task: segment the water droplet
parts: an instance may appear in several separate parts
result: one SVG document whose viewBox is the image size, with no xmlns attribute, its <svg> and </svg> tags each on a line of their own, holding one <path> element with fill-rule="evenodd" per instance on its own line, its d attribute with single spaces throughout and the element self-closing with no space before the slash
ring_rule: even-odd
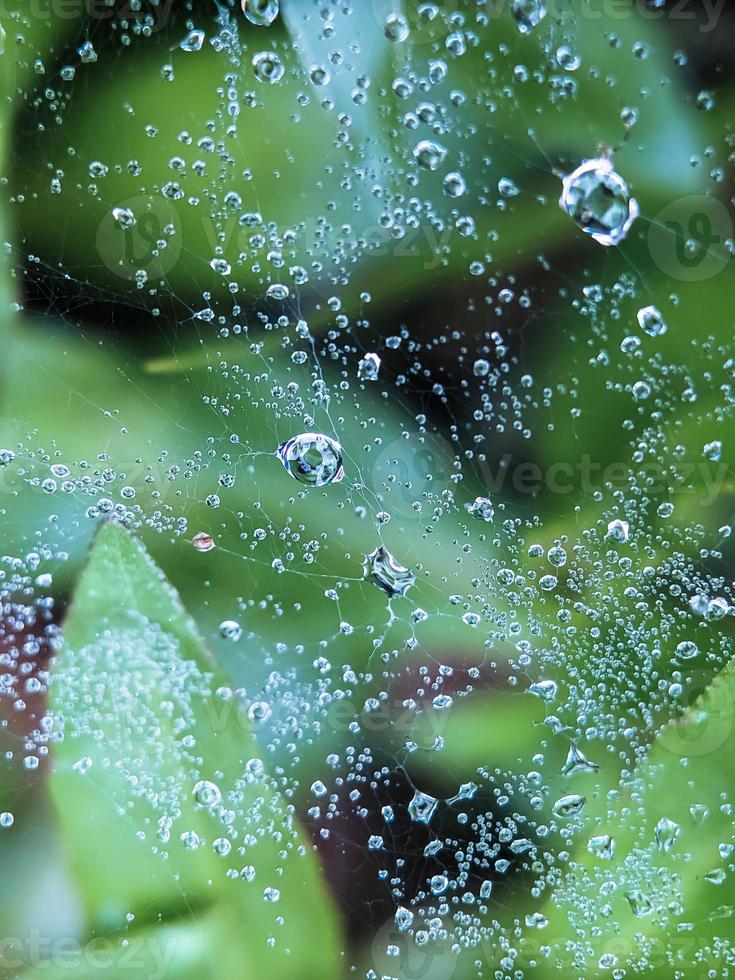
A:
<svg viewBox="0 0 735 980">
<path fill-rule="evenodd" d="M 639 890 L 636 889 L 626 893 L 626 897 L 634 914 L 637 917 L 644 917 L 650 914 L 654 908 L 649 898 Z"/>
<path fill-rule="evenodd" d="M 288 286 L 278 283 L 274 283 L 269 286 L 266 292 L 267 298 L 283 301 L 289 297 L 290 293 Z"/>
<path fill-rule="evenodd" d="M 389 13 L 385 20 L 384 27 L 384 34 L 391 42 L 398 43 L 407 40 L 410 32 L 408 22 L 404 15 L 397 13 Z"/>
<path fill-rule="evenodd" d="M 365 381 L 377 381 L 381 363 L 381 359 L 376 353 L 368 353 L 359 361 L 358 368 L 358 379 Z"/>
<path fill-rule="evenodd" d="M 717 462 L 721 459 L 722 447 L 722 442 L 718 440 L 715 440 L 704 445 L 703 449 L 703 453 L 706 459 L 713 462 Z"/>
<path fill-rule="evenodd" d="M 651 336 L 658 336 L 663 334 L 667 331 L 667 326 L 660 311 L 656 307 L 651 305 L 639 309 L 637 315 L 637 320 L 640 327 L 643 331 Z"/>
<path fill-rule="evenodd" d="M 540 24 L 548 12 L 544 0 L 513 0 L 511 7 L 511 12 L 516 22 L 519 31 L 523 34 L 527 34 Z"/>
<path fill-rule="evenodd" d="M 581 57 L 568 45 L 563 45 L 557 48 L 556 55 L 557 62 L 565 71 L 575 71 L 581 66 Z"/>
<path fill-rule="evenodd" d="M 340 482 L 344 477 L 342 449 L 339 443 L 329 436 L 321 433 L 302 433 L 291 438 L 279 446 L 276 454 L 285 468 L 296 480 L 309 486 L 318 487 Z"/>
<path fill-rule="evenodd" d="M 429 824 L 436 809 L 438 804 L 438 799 L 415 789 L 414 795 L 408 806 L 408 811 L 411 819 L 418 823 Z"/>
<path fill-rule="evenodd" d="M 219 787 L 213 782 L 206 780 L 199 780 L 194 787 L 194 795 L 198 803 L 207 808 L 212 808 L 216 806 L 221 802 L 222 796 Z"/>
<path fill-rule="evenodd" d="M 639 212 L 638 204 L 631 196 L 628 186 L 606 157 L 585 161 L 570 174 L 563 178 L 560 205 L 575 221 L 581 229 L 599 243 L 606 246 L 616 245 L 625 238 Z"/>
<path fill-rule="evenodd" d="M 494 515 L 494 508 L 490 500 L 484 497 L 479 496 L 470 504 L 465 505 L 467 510 L 470 515 L 479 520 L 486 522 L 492 522 Z"/>
<path fill-rule="evenodd" d="M 666 852 L 670 851 L 680 833 L 681 828 L 677 823 L 663 816 L 657 823 L 655 829 L 655 837 L 656 843 L 660 850 Z"/>
<path fill-rule="evenodd" d="M 415 914 L 408 909 L 402 906 L 397 907 L 394 918 L 396 925 L 400 932 L 404 932 L 411 928 Z"/>
<path fill-rule="evenodd" d="M 586 799 L 584 796 L 573 794 L 560 797 L 554 804 L 552 810 L 555 815 L 564 818 L 569 818 L 575 816 L 580 813 L 584 806 Z"/>
<path fill-rule="evenodd" d="M 517 196 L 520 194 L 520 190 L 513 180 L 507 177 L 502 177 L 498 182 L 498 190 L 502 197 L 509 198 Z"/>
<path fill-rule="evenodd" d="M 221 622 L 219 627 L 220 635 L 225 639 L 232 642 L 236 642 L 241 638 L 242 632 L 241 626 L 235 621 L 230 620 L 226 620 Z"/>
<path fill-rule="evenodd" d="M 675 652 L 677 657 L 684 660 L 698 656 L 699 651 L 697 644 L 692 641 L 686 640 L 677 644 Z"/>
<path fill-rule="evenodd" d="M 726 872 L 722 869 L 714 869 L 704 874 L 704 880 L 712 884 L 719 885 L 724 883 L 726 879 Z"/>
<path fill-rule="evenodd" d="M 82 62 L 82 63 L 89 64 L 97 62 L 97 54 L 91 41 L 87 40 L 76 50 Z"/>
<path fill-rule="evenodd" d="M 220 275 L 225 277 L 231 275 L 231 265 L 225 259 L 219 258 L 213 258 L 210 262 L 210 267 Z"/>
<path fill-rule="evenodd" d="M 205 39 L 205 31 L 198 29 L 192 29 L 181 41 L 179 45 L 180 49 L 188 53 L 200 51 Z"/>
<path fill-rule="evenodd" d="M 374 582 L 390 597 L 403 596 L 415 583 L 415 577 L 409 569 L 399 564 L 387 548 L 381 545 L 365 557 L 363 564 L 364 576 Z"/>
<path fill-rule="evenodd" d="M 587 773 L 599 771 L 599 765 L 587 759 L 581 751 L 573 743 L 569 749 L 565 762 L 561 769 L 562 775 L 569 776 L 578 773 Z"/>
<path fill-rule="evenodd" d="M 557 691 L 557 685 L 555 681 L 551 680 L 542 680 L 529 685 L 527 692 L 547 702 L 551 702 L 556 699 Z"/>
<path fill-rule="evenodd" d="M 131 228 L 136 224 L 136 219 L 132 210 L 128 208 L 113 208 L 112 215 L 120 227 L 124 230 Z"/>
<path fill-rule="evenodd" d="M 280 3 L 279 0 L 241 0 L 241 8 L 247 20 L 255 26 L 270 26 L 279 14 Z"/>
<path fill-rule="evenodd" d="M 622 543 L 626 543 L 629 538 L 629 522 L 622 520 L 616 519 L 609 522 L 607 526 L 607 531 L 606 538 Z"/>
<path fill-rule="evenodd" d="M 274 84 L 278 83 L 283 77 L 285 70 L 281 61 L 277 54 L 271 51 L 263 51 L 254 55 L 252 59 L 252 64 L 255 74 L 259 81 Z"/>
<path fill-rule="evenodd" d="M 194 549 L 200 552 L 208 552 L 215 548 L 215 541 L 207 532 L 198 532 L 192 539 L 192 545 Z"/>
<path fill-rule="evenodd" d="M 421 140 L 415 147 L 413 153 L 414 157 L 420 166 L 427 170 L 435 171 L 441 164 L 444 160 L 447 154 L 446 148 L 441 144 L 432 140 Z"/>
<path fill-rule="evenodd" d="M 609 835 L 598 835 L 590 838 L 587 845 L 588 851 L 598 857 L 605 860 L 612 860 L 615 852 L 615 841 L 613 837 Z"/>
</svg>

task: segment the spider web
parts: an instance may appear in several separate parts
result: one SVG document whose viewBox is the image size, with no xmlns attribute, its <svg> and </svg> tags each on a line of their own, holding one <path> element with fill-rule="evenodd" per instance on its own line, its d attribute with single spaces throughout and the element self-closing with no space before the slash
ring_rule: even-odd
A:
<svg viewBox="0 0 735 980">
<path fill-rule="evenodd" d="M 593 249 L 556 204 L 560 176 L 608 140 L 641 180 L 636 154 L 657 153 L 651 129 L 627 129 L 620 118 L 599 117 L 584 93 L 604 86 L 595 48 L 572 13 L 556 11 L 535 55 L 520 48 L 515 25 L 494 41 L 497 22 L 484 4 L 406 11 L 413 41 L 391 45 L 379 3 L 365 17 L 330 5 L 284 4 L 283 26 L 250 32 L 235 8 L 202 6 L 163 16 L 159 9 L 85 27 L 97 61 L 87 61 L 67 39 L 31 95 L 16 130 L 10 196 L 20 234 L 9 261 L 22 296 L 20 379 L 11 389 L 3 524 L 7 530 L 8 702 L 17 704 L 30 674 L 38 683 L 24 707 L 33 724 L 41 714 L 47 660 L 21 668 L 18 638 L 31 634 L 46 652 L 99 517 L 114 515 L 144 538 L 232 680 L 233 693 L 319 851 L 349 927 L 355 963 L 372 941 L 369 970 L 409 969 L 417 950 L 385 953 L 410 938 L 434 944 L 428 967 L 443 975 L 463 945 L 502 960 L 523 931 L 538 928 L 542 895 L 558 881 L 557 855 L 587 830 L 582 816 L 565 822 L 553 806 L 596 778 L 605 786 L 649 746 L 654 733 L 729 657 L 729 630 L 693 624 L 689 602 L 731 601 L 727 556 L 727 469 L 702 451 L 730 418 L 730 401 L 704 396 L 729 384 L 728 352 L 719 337 L 705 331 L 659 353 L 635 326 L 637 310 L 657 302 L 671 321 L 702 292 L 650 258 L 652 228 L 684 242 L 653 210 L 644 210 L 636 237 L 618 250 Z M 346 477 L 341 485 L 304 489 L 280 466 L 276 447 L 299 432 L 323 432 L 342 444 Z M 417 579 L 407 595 L 388 598 L 363 571 L 364 558 L 381 545 Z M 90 120 L 99 75 L 120 79 L 108 127 L 146 135 L 130 148 Z M 659 78 L 642 40 L 617 65 L 639 88 Z M 713 195 L 682 177 L 684 149 L 661 180 L 683 194 Z M 414 149 L 424 137 L 450 158 L 423 173 Z M 252 75 L 260 51 L 284 71 L 274 86 Z M 695 634 L 696 662 L 660 660 Z M 562 67 L 577 45 L 593 59 L 585 75 Z M 358 365 L 371 352 L 382 358 L 377 382 L 360 379 Z M 145 60 L 161 62 L 155 90 L 135 81 Z M 578 126 L 568 150 L 553 133 L 567 113 Z M 571 749 L 594 759 L 582 776 L 565 771 Z M 450 197 L 440 179 L 457 171 L 469 197 Z M 396 906 L 414 910 L 415 921 L 395 938 Z M 543 114 L 523 92 L 530 82 L 544 83 Z M 191 544 L 200 531 L 213 537 L 215 550 L 200 555 Z M 180 48 L 196 29 L 207 34 L 200 51 Z M 493 520 L 477 519 L 477 497 L 491 500 Z M 434 807 L 429 821 L 416 819 L 411 800 Z M 17 755 L 37 758 L 19 727 Z M 458 67 L 476 51 L 482 77 Z M 404 84 L 411 94 L 391 109 L 388 102 Z M 328 85 L 315 85 L 315 66 L 331 74 Z M 26 385 L 38 391 L 29 408 L 20 395 Z"/>
</svg>

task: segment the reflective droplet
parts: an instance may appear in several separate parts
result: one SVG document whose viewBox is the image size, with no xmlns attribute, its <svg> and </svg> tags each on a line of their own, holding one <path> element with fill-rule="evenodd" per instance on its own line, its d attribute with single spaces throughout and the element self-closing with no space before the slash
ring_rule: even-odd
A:
<svg viewBox="0 0 735 980">
<path fill-rule="evenodd" d="M 566 776 L 573 775 L 577 773 L 587 773 L 599 771 L 599 765 L 587 759 L 581 751 L 576 746 L 572 744 L 569 749 L 564 765 L 562 766 L 561 773 Z"/>
<path fill-rule="evenodd" d="M 489 499 L 485 497 L 478 496 L 472 503 L 465 506 L 470 515 L 477 519 L 488 523 L 492 521 L 494 516 L 494 509 L 493 505 Z"/>
<path fill-rule="evenodd" d="M 219 804 L 222 798 L 220 788 L 214 783 L 207 780 L 201 780 L 194 785 L 194 794 L 198 803 L 207 808 L 211 808 Z"/>
<path fill-rule="evenodd" d="M 663 334 L 667 331 L 667 326 L 660 311 L 656 307 L 651 305 L 639 309 L 637 315 L 637 320 L 640 327 L 643 331 L 651 336 L 658 336 Z"/>
<path fill-rule="evenodd" d="M 270 26 L 279 14 L 280 5 L 279 0 L 241 0 L 241 8 L 247 20 L 255 26 Z"/>
<path fill-rule="evenodd" d="M 221 622 L 219 627 L 220 635 L 225 639 L 232 642 L 237 642 L 240 638 L 242 634 L 242 628 L 236 621 L 226 620 Z"/>
<path fill-rule="evenodd" d="M 359 361 L 358 368 L 358 379 L 365 381 L 377 381 L 381 362 L 380 357 L 374 353 L 368 353 Z"/>
<path fill-rule="evenodd" d="M 283 301 L 289 297 L 290 293 L 288 286 L 278 283 L 274 283 L 269 286 L 266 292 L 267 298 Z"/>
<path fill-rule="evenodd" d="M 631 196 L 628 186 L 606 157 L 585 161 L 570 174 L 563 178 L 560 205 L 575 221 L 581 229 L 599 243 L 606 246 L 616 245 L 625 238 L 639 212 L 638 204 Z"/>
<path fill-rule="evenodd" d="M 205 39 L 205 33 L 203 30 L 193 29 L 183 38 L 179 45 L 180 49 L 186 52 L 195 52 L 201 50 Z"/>
<path fill-rule="evenodd" d="M 340 482 L 344 477 L 342 449 L 339 443 L 329 436 L 321 433 L 302 433 L 291 438 L 278 447 L 276 454 L 289 474 L 300 482 L 313 487 L 319 487 Z"/>
<path fill-rule="evenodd" d="M 569 818 L 575 816 L 580 813 L 587 799 L 583 796 L 574 794 L 570 794 L 562 797 L 555 802 L 552 809 L 555 815 L 564 818 Z"/>
<path fill-rule="evenodd" d="M 677 657 L 684 660 L 693 658 L 697 656 L 699 652 L 697 644 L 692 641 L 686 640 L 677 644 L 675 651 Z"/>
<path fill-rule="evenodd" d="M 390 13 L 386 18 L 384 26 L 384 35 L 391 41 L 396 43 L 405 41 L 409 35 L 409 27 L 407 19 L 404 15 L 397 13 Z"/>
<path fill-rule="evenodd" d="M 623 520 L 616 519 L 608 522 L 606 538 L 625 543 L 629 540 L 629 523 Z"/>
<path fill-rule="evenodd" d="M 215 541 L 207 532 L 198 532 L 192 539 L 192 545 L 194 549 L 200 552 L 208 552 L 215 548 Z"/>
<path fill-rule="evenodd" d="M 523 34 L 527 34 L 540 24 L 548 12 L 544 0 L 513 0 L 511 7 L 511 11 L 517 25 L 519 31 Z"/>
<path fill-rule="evenodd" d="M 678 824 L 666 817 L 662 817 L 657 823 L 655 829 L 655 840 L 660 850 L 666 852 L 670 851 L 680 833 L 681 828 Z"/>
<path fill-rule="evenodd" d="M 86 64 L 95 63 L 97 60 L 97 54 L 91 41 L 87 40 L 76 50 L 82 62 Z"/>
<path fill-rule="evenodd" d="M 364 576 L 374 582 L 390 597 L 403 596 L 415 583 L 415 577 L 409 569 L 399 564 L 387 549 L 381 545 L 365 557 L 363 564 Z"/>
<path fill-rule="evenodd" d="M 425 824 L 429 824 L 438 804 L 438 799 L 415 789 L 414 795 L 408 806 L 408 811 L 413 821 Z"/>
<path fill-rule="evenodd" d="M 259 81 L 274 84 L 278 82 L 283 78 L 284 72 L 284 68 L 280 59 L 276 53 L 271 51 L 263 51 L 254 55 L 252 59 L 252 64 L 255 74 Z"/>
<path fill-rule="evenodd" d="M 128 208 L 113 208 L 112 213 L 115 220 L 122 229 L 126 230 L 132 227 L 136 224 L 136 219 L 132 210 Z"/>
<path fill-rule="evenodd" d="M 643 917 L 649 915 L 653 909 L 653 905 L 649 898 L 640 891 L 636 889 L 625 894 L 635 917 Z"/>
<path fill-rule="evenodd" d="M 402 932 L 407 931 L 410 927 L 414 918 L 413 912 L 403 906 L 399 906 L 396 910 L 394 918 L 397 928 Z"/>
<path fill-rule="evenodd" d="M 432 140 L 421 140 L 415 147 L 413 153 L 415 159 L 422 168 L 433 171 L 439 167 L 447 155 L 447 149 L 441 144 Z"/>
<path fill-rule="evenodd" d="M 592 836 L 588 841 L 587 848 L 589 852 L 604 860 L 612 860 L 615 850 L 615 841 L 613 837 L 609 835 Z"/>
<path fill-rule="evenodd" d="M 557 693 L 557 685 L 555 681 L 551 680 L 544 680 L 531 684 L 527 690 L 531 694 L 547 702 L 555 700 Z"/>
</svg>

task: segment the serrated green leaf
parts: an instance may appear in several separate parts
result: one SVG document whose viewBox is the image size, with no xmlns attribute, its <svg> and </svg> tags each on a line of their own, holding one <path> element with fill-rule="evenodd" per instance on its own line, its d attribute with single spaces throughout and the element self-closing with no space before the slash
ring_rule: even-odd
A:
<svg viewBox="0 0 735 980">
<path fill-rule="evenodd" d="M 732 794 L 735 786 L 730 765 L 735 747 L 735 668 L 731 662 L 713 681 L 703 671 L 690 687 L 691 705 L 682 715 L 663 727 L 645 760 L 616 788 L 601 770 L 598 788 L 588 801 L 585 818 L 567 871 L 546 912 L 551 923 L 541 939 L 556 950 L 549 963 L 549 976 L 560 968 L 582 970 L 590 977 L 602 961 L 630 971 L 646 970 L 646 976 L 671 977 L 673 971 L 691 969 L 694 955 L 714 964 L 720 939 L 732 939 L 735 910 L 730 894 L 732 887 Z M 588 850 L 590 836 L 613 836 L 616 850 L 611 861 Z"/>
<path fill-rule="evenodd" d="M 291 953 L 297 951 L 303 976 L 330 976 L 337 931 L 319 872 L 284 801 L 257 758 L 257 749 L 236 704 L 213 693 L 221 683 L 179 598 L 137 540 L 118 524 L 108 523 L 100 528 L 64 628 L 64 644 L 52 672 L 53 764 L 49 786 L 86 916 L 88 936 L 97 937 L 155 923 L 160 918 L 194 923 L 210 911 L 241 924 L 231 937 L 239 965 L 236 971 L 211 975 L 249 977 L 264 971 L 276 977 L 292 975 Z M 217 784 L 222 794 L 221 803 L 209 808 L 196 801 L 193 787 L 202 778 Z M 238 874 L 247 865 L 255 869 L 253 881 Z M 306 939 L 316 931 L 321 936 L 318 950 Z M 207 952 L 214 960 L 221 954 L 215 947 Z"/>
</svg>

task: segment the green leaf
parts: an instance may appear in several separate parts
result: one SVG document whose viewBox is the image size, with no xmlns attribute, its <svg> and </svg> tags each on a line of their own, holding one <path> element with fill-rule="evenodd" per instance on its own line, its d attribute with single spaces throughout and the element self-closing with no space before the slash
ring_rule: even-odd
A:
<svg viewBox="0 0 735 980">
<path fill-rule="evenodd" d="M 106 523 L 100 529 L 65 625 L 63 650 L 55 660 L 52 676 L 53 767 L 49 783 L 74 876 L 85 911 L 88 936 L 126 934 L 161 921 L 199 923 L 203 914 L 232 921 L 232 928 L 205 950 L 217 977 L 292 976 L 296 951 L 303 976 L 330 976 L 337 942 L 333 916 L 315 862 L 275 784 L 266 775 L 237 702 L 215 693 L 224 683 L 210 663 L 192 622 L 176 593 L 136 539 L 117 523 Z M 219 787 L 222 801 L 208 807 L 197 800 L 194 786 L 205 779 Z M 247 867 L 256 869 L 253 880 L 239 872 Z"/>
<path fill-rule="evenodd" d="M 735 786 L 731 766 L 735 745 L 735 665 L 731 662 L 711 683 L 703 671 L 688 685 L 690 707 L 662 729 L 646 758 L 617 788 L 607 789 L 603 771 L 595 799 L 588 801 L 586 821 L 579 831 L 568 871 L 548 906 L 549 927 L 539 939 L 557 950 L 549 964 L 549 976 L 560 964 L 592 972 L 602 956 L 615 956 L 617 967 L 637 971 L 647 965 L 646 975 L 670 977 L 678 970 L 691 969 L 694 953 L 711 965 L 716 961 L 719 940 L 731 938 L 735 908 L 732 902 L 732 793 Z M 611 835 L 616 842 L 613 860 L 604 860 L 586 849 L 591 836 Z"/>
</svg>

